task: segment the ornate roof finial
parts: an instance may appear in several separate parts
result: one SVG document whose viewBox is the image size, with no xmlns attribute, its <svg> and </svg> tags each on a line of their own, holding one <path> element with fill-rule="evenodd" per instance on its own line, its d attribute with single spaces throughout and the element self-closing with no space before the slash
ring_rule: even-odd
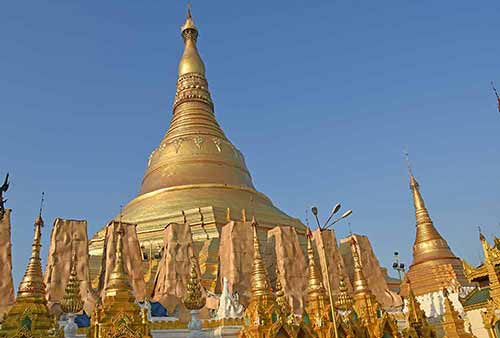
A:
<svg viewBox="0 0 500 338">
<path fill-rule="evenodd" d="M 72 257 L 71 264 L 70 275 L 61 304 L 61 308 L 64 313 L 76 314 L 82 310 L 84 304 L 81 296 L 80 289 L 80 281 L 77 274 L 77 254 L 72 242 Z"/>
<path fill-rule="evenodd" d="M 190 278 L 187 284 L 186 289 L 186 293 L 183 299 L 183 303 L 188 310 L 199 310 L 203 308 L 206 303 L 206 299 L 202 292 L 202 288 L 199 280 L 195 262 L 193 258 L 191 264 Z"/>
</svg>

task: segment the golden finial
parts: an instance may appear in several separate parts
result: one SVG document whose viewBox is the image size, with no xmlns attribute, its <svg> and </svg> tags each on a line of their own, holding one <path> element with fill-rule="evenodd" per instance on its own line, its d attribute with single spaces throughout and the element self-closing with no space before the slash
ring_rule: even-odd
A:
<svg viewBox="0 0 500 338">
<path fill-rule="evenodd" d="M 78 278 L 76 266 L 77 266 L 77 256 L 75 248 L 73 246 L 72 250 L 72 254 L 71 267 L 69 279 L 65 289 L 65 293 L 63 299 L 61 303 L 61 308 L 64 313 L 68 313 L 75 314 L 81 311 L 83 308 L 84 303 L 83 303 L 80 292 L 80 282 Z"/>
<path fill-rule="evenodd" d="M 206 303 L 206 299 L 202 292 L 202 288 L 199 280 L 197 272 L 196 265 L 193 258 L 191 265 L 190 278 L 187 284 L 186 289 L 186 293 L 183 299 L 183 303 L 188 310 L 199 310 L 203 308 Z"/>
<path fill-rule="evenodd" d="M 198 31 L 191 14 L 191 8 L 189 4 L 188 6 L 187 17 L 185 22 L 181 29 L 182 35 L 185 45 L 184 52 L 179 64 L 179 77 L 186 74 L 191 73 L 195 73 L 204 76 L 205 74 L 205 67 L 203 62 L 199 54 L 196 46 L 196 42 L 198 37 Z"/>
<path fill-rule="evenodd" d="M 251 286 L 252 296 L 261 296 L 272 295 L 267 273 L 264 262 L 261 255 L 260 249 L 260 245 L 257 232 L 257 223 L 254 218 L 252 222 L 253 232 L 254 251 L 253 268 L 251 278 Z"/>
</svg>

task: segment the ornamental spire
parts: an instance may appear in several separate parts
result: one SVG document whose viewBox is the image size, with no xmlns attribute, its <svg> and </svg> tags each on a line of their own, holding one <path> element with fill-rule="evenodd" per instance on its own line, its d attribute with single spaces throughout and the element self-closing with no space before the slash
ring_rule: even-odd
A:
<svg viewBox="0 0 500 338">
<path fill-rule="evenodd" d="M 44 197 L 44 192 L 42 194 L 41 204 L 39 214 L 34 223 L 35 228 L 31 256 L 23 278 L 19 286 L 18 293 L 18 298 L 39 297 L 45 297 L 45 285 L 43 281 L 43 276 L 41 264 L 40 249 L 41 251 L 41 243 L 42 227 L 45 225 L 42 217 L 42 213 Z"/>
<path fill-rule="evenodd" d="M 188 5 L 187 17 L 185 22 L 181 29 L 181 33 L 185 44 L 185 47 L 183 55 L 179 64 L 179 76 L 190 73 L 196 73 L 201 75 L 205 75 L 205 67 L 203 62 L 198 52 L 196 44 L 198 36 L 198 31 L 191 14 L 191 7 L 192 6 Z"/>
<path fill-rule="evenodd" d="M 55 337 L 56 331 L 56 326 L 51 317 L 47 304 L 45 288 L 42 272 L 40 255 L 42 228 L 44 224 L 42 217 L 43 195 L 39 214 L 34 224 L 35 228 L 31 256 L 24 276 L 18 288 L 18 295 L 15 303 L 8 313 L 0 331 L 0 337 L 16 337 L 25 336 L 28 331 L 30 337 L 39 338 L 50 338 Z"/>
<path fill-rule="evenodd" d="M 337 295 L 335 304 L 337 308 L 344 310 L 351 308 L 353 304 L 353 300 L 350 294 L 349 293 L 344 277 L 342 265 L 339 262 L 338 266 L 339 276 L 339 292 Z"/>
<path fill-rule="evenodd" d="M 410 179 L 410 188 L 412 192 L 416 218 L 416 237 L 413 249 L 413 265 L 427 261 L 446 258 L 456 258 L 445 239 L 440 234 L 435 227 L 431 219 L 421 194 L 419 184 L 414 176 L 408 157 L 408 152 L 406 154 Z"/>
<path fill-rule="evenodd" d="M 75 314 L 81 311 L 83 308 L 84 303 L 83 303 L 80 291 L 80 282 L 78 278 L 76 266 L 77 266 L 77 257 L 76 250 L 73 248 L 72 258 L 71 263 L 70 276 L 68 282 L 66 286 L 64 295 L 63 299 L 61 303 L 61 308 L 64 313 Z"/>
<path fill-rule="evenodd" d="M 355 237 L 351 234 L 351 249 L 353 260 L 354 270 L 353 285 L 354 293 L 355 295 L 360 294 L 371 294 L 368 284 L 363 272 L 359 255 L 358 250 L 358 245 Z"/>
<path fill-rule="evenodd" d="M 257 224 L 254 218 L 252 222 L 253 232 L 254 255 L 253 264 L 253 268 L 251 278 L 251 287 L 252 297 L 267 296 L 273 297 L 267 273 L 264 262 L 262 258 L 260 249 L 260 245 L 257 232 Z"/>
<path fill-rule="evenodd" d="M 183 299 L 183 303 L 188 310 L 199 310 L 203 308 L 206 303 L 206 299 L 202 292 L 202 286 L 201 286 L 196 267 L 196 264 L 193 258 L 191 265 L 190 277 L 186 287 L 186 293 Z"/>
<path fill-rule="evenodd" d="M 128 296 L 130 302 L 134 302 L 135 300 L 133 293 L 132 287 L 129 280 L 129 276 L 124 267 L 123 252 L 123 236 L 124 232 L 123 225 L 120 220 L 117 226 L 118 228 L 116 232 L 116 259 L 115 263 L 114 268 L 109 278 L 109 281 L 105 291 L 105 298 L 111 297 L 115 297 L 119 294 Z"/>
<path fill-rule="evenodd" d="M 327 298 L 326 291 L 322 283 L 322 279 L 321 274 L 316 265 L 312 243 L 312 234 L 308 233 L 307 238 L 307 251 L 309 263 L 308 274 L 308 283 L 307 288 L 308 298 L 315 297 L 322 297 L 325 299 Z"/>
</svg>

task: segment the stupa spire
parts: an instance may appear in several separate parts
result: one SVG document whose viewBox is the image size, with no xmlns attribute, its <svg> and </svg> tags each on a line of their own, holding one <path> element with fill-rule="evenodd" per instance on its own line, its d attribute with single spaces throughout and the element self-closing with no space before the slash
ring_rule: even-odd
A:
<svg viewBox="0 0 500 338">
<path fill-rule="evenodd" d="M 45 285 L 43 279 L 40 254 L 41 244 L 42 228 L 44 224 L 42 216 L 43 195 L 39 214 L 34 223 L 34 235 L 31 255 L 23 278 L 19 286 L 17 297 L 15 303 L 8 313 L 0 331 L 0 337 L 7 337 L 7 338 L 24 336 L 38 338 L 51 338 L 56 336 L 57 326 L 53 321 L 47 305 Z"/>
<path fill-rule="evenodd" d="M 354 236 L 351 234 L 351 249 L 353 260 L 354 273 L 353 282 L 354 295 L 361 294 L 371 294 L 371 290 L 369 289 L 367 281 L 364 275 L 359 255 L 357 242 Z"/>
<path fill-rule="evenodd" d="M 274 298 L 271 289 L 265 265 L 261 255 L 260 246 L 257 231 L 257 224 L 254 218 L 252 222 L 253 232 L 254 255 L 253 264 L 253 268 L 251 278 L 251 287 L 252 297 L 268 296 Z"/>
<path fill-rule="evenodd" d="M 123 226 L 120 221 L 118 227 L 116 239 L 116 259 L 114 267 L 112 272 L 109 278 L 109 281 L 105 291 L 105 298 L 112 297 L 116 297 L 119 295 L 124 298 L 128 298 L 129 301 L 133 303 L 135 299 L 133 295 L 133 290 L 129 280 L 129 276 L 124 267 L 123 250 L 123 235 L 124 231 Z"/>
<path fill-rule="evenodd" d="M 42 227 L 45 225 L 42 217 L 43 193 L 42 194 L 42 200 L 39 213 L 34 223 L 34 237 L 33 239 L 31 256 L 23 278 L 18 289 L 18 298 L 32 298 L 45 297 L 45 285 L 43 281 L 43 276 L 41 264 L 40 249 L 41 251 L 41 243 Z"/>
<path fill-rule="evenodd" d="M 308 262 L 309 260 L 308 267 L 308 280 L 307 289 L 308 297 L 321 297 L 325 299 L 327 298 L 326 291 L 324 287 L 322 282 L 322 278 L 321 274 L 316 265 L 312 243 L 312 234 L 309 233 L 307 237 L 307 248 Z"/>
<path fill-rule="evenodd" d="M 452 252 L 446 241 L 437 230 L 434 225 L 427 209 L 423 198 L 421 194 L 419 184 L 413 174 L 412 168 L 408 159 L 408 154 L 406 154 L 407 158 L 410 181 L 410 188 L 412 192 L 416 221 L 416 237 L 413 249 L 413 265 L 427 261 L 446 258 L 457 258 Z"/>
<path fill-rule="evenodd" d="M 186 20 L 184 24 L 181 29 L 182 36 L 184 40 L 185 47 L 183 55 L 179 64 L 179 76 L 190 73 L 196 73 L 201 75 L 205 75 L 205 67 L 203 62 L 198 52 L 196 44 L 198 36 L 198 30 L 196 26 L 192 17 L 191 10 L 191 6 L 189 3 L 188 7 Z"/>
<path fill-rule="evenodd" d="M 77 271 L 77 257 L 76 250 L 73 248 L 71 264 L 70 272 L 70 276 L 67 284 L 65 289 L 65 293 L 63 299 L 61 303 L 61 308 L 64 313 L 75 314 L 79 312 L 83 309 L 84 304 L 81 296 L 80 289 L 80 282 L 78 278 Z"/>
</svg>

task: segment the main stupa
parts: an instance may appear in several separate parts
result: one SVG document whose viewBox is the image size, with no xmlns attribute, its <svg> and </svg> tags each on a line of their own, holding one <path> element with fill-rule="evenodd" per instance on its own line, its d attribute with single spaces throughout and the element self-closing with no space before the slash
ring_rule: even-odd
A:
<svg viewBox="0 0 500 338">
<path fill-rule="evenodd" d="M 139 194 L 124 207 L 121 217 L 124 222 L 137 224 L 137 233 L 142 246 L 157 253 L 163 245 L 163 229 L 170 223 L 190 224 L 193 240 L 202 243 L 212 240 L 218 241 L 220 228 L 231 220 L 245 221 L 255 216 L 262 228 L 270 228 L 280 225 L 293 226 L 301 233 L 305 233 L 305 227 L 299 220 L 289 216 L 277 208 L 266 195 L 256 190 L 242 154 L 228 139 L 216 120 L 213 103 L 205 74 L 205 66 L 197 48 L 198 31 L 189 9 L 187 19 L 181 30 L 184 43 L 184 51 L 178 66 L 178 76 L 171 123 L 164 137 L 157 148 L 150 154 Z M 102 255 L 105 235 L 105 229 L 101 229 L 90 241 L 91 271 L 92 266 L 96 267 Z"/>
</svg>

